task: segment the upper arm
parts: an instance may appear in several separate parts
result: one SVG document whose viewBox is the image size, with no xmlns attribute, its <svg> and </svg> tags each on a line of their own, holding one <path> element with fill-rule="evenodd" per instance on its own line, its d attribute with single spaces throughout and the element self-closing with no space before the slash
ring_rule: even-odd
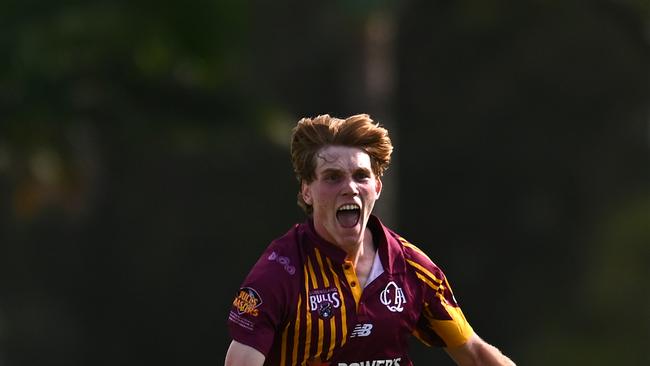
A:
<svg viewBox="0 0 650 366">
<path fill-rule="evenodd" d="M 467 321 L 454 296 L 449 282 L 441 269 L 437 266 L 418 248 L 401 238 L 405 251 L 406 262 L 412 269 L 414 274 L 421 283 L 423 308 L 414 333 L 416 337 L 426 344 L 432 346 L 452 347 L 461 345 L 467 342 L 473 334 L 473 329 Z"/>
<path fill-rule="evenodd" d="M 225 366 L 262 366 L 265 360 L 265 356 L 257 350 L 249 346 L 243 344 L 236 341 L 232 341 L 227 352 L 225 360 Z"/>
<path fill-rule="evenodd" d="M 445 348 L 445 350 L 457 365 L 464 366 L 484 365 L 487 366 L 514 366 L 515 364 L 509 358 L 504 355 L 495 347 L 486 342 L 477 335 L 473 334 L 468 341 L 461 345 L 456 347 Z"/>
<path fill-rule="evenodd" d="M 280 250 L 270 247 L 258 261 L 242 284 L 233 301 L 228 317 L 228 327 L 231 338 L 239 343 L 247 345 L 268 356 L 275 339 L 277 330 L 282 328 L 282 324 L 286 321 L 287 314 L 291 314 L 291 307 L 297 296 L 296 285 L 299 280 L 300 273 L 295 270 L 294 261 L 288 256 L 282 256 Z"/>
<path fill-rule="evenodd" d="M 467 342 L 459 346 L 445 348 L 445 350 L 449 355 L 456 363 L 458 365 L 475 365 L 477 357 L 477 348 L 481 347 L 480 343 L 483 342 L 481 338 L 474 334 Z"/>
</svg>

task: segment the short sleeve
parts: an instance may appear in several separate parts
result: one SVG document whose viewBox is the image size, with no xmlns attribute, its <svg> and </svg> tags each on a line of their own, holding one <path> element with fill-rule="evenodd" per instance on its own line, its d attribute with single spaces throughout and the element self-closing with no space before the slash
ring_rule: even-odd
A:
<svg viewBox="0 0 650 366">
<path fill-rule="evenodd" d="M 286 320 L 292 300 L 293 293 L 291 289 L 293 283 L 297 283 L 293 277 L 300 276 L 294 264 L 294 260 L 286 253 L 272 244 L 264 253 L 251 270 L 234 297 L 227 321 L 230 334 L 233 340 L 252 347 L 259 351 L 268 357 L 276 334 Z"/>
<path fill-rule="evenodd" d="M 422 309 L 414 334 L 418 339 L 429 346 L 452 347 L 461 345 L 468 341 L 474 332 L 465 317 L 454 296 L 450 285 L 442 270 L 431 261 L 421 250 L 410 243 L 405 243 L 405 250 L 407 257 L 407 262 L 413 269 L 423 288 Z"/>
</svg>

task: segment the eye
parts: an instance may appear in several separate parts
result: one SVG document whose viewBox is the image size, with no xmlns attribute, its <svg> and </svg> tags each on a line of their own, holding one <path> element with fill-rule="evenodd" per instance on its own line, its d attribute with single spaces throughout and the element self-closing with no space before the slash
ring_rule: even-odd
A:
<svg viewBox="0 0 650 366">
<path fill-rule="evenodd" d="M 364 171 L 360 171 L 355 173 L 354 178 L 358 181 L 365 181 L 369 179 L 370 178 L 370 174 L 368 172 Z"/>
<path fill-rule="evenodd" d="M 326 181 L 331 182 L 335 182 L 339 180 L 342 174 L 334 172 L 330 172 L 323 175 L 323 179 Z"/>
</svg>

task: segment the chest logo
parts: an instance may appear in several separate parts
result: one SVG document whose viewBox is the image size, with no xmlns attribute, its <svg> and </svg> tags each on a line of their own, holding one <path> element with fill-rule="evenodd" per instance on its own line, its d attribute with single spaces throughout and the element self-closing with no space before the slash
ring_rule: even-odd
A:
<svg viewBox="0 0 650 366">
<path fill-rule="evenodd" d="M 339 308 L 341 304 L 338 290 L 335 288 L 327 288 L 323 289 L 317 289 L 309 291 L 309 311 L 317 312 L 320 318 L 325 319 L 329 319 L 334 315 L 334 310 Z"/>
<path fill-rule="evenodd" d="M 360 337 L 365 337 L 370 335 L 373 327 L 373 324 L 367 323 L 363 324 L 359 323 L 354 328 L 350 336 L 351 338 Z"/>
<path fill-rule="evenodd" d="M 381 303 L 387 307 L 391 312 L 400 312 L 404 311 L 403 304 L 407 302 L 402 289 L 394 282 L 391 280 L 380 294 L 380 299 Z"/>
</svg>

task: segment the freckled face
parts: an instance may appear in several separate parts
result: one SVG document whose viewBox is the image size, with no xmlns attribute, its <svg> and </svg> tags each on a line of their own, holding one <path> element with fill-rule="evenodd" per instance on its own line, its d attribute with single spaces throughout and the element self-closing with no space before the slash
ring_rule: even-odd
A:
<svg viewBox="0 0 650 366">
<path fill-rule="evenodd" d="M 380 194 L 382 186 L 381 180 L 373 174 L 369 155 L 359 148 L 342 146 L 325 146 L 315 156 L 316 162 L 315 179 L 309 183 L 303 182 L 301 189 L 304 201 L 313 207 L 313 219 L 315 228 L 318 234 L 326 240 L 344 249 L 360 244 L 363 239 L 368 219 Z"/>
</svg>

